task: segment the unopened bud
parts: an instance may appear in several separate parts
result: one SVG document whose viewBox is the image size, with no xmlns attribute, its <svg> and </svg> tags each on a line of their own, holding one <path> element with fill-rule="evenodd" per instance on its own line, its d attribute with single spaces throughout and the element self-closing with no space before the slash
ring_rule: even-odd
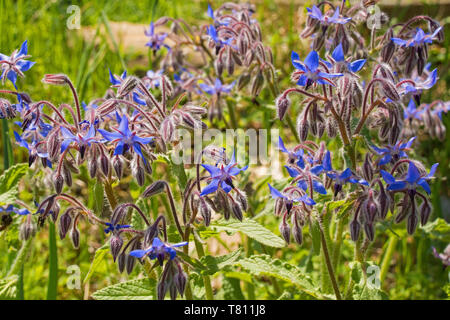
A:
<svg viewBox="0 0 450 320">
<path fill-rule="evenodd" d="M 239 204 L 237 203 L 233 203 L 232 206 L 232 213 L 234 217 L 235 218 L 240 221 L 244 220 L 243 219 L 243 215 L 242 210 Z"/>
<path fill-rule="evenodd" d="M 56 172 L 53 176 L 53 182 L 56 193 L 59 194 L 61 193 L 64 185 L 64 179 L 62 175 L 58 172 Z"/>
<path fill-rule="evenodd" d="M 112 235 L 110 239 L 110 246 L 111 252 L 113 256 L 113 260 L 115 261 L 123 245 L 123 239 L 118 235 Z"/>
<path fill-rule="evenodd" d="M 71 231 L 70 238 L 71 236 L 72 243 L 75 249 L 78 249 L 80 245 L 80 234 L 78 229 L 74 226 Z"/>
<path fill-rule="evenodd" d="M 135 89 L 137 85 L 139 80 L 135 77 L 133 76 L 129 76 L 123 81 L 117 91 L 117 96 L 118 98 L 122 98 L 126 96 L 131 93 Z"/>
<path fill-rule="evenodd" d="M 290 243 L 290 226 L 286 223 L 287 222 L 283 219 L 279 226 L 279 229 L 282 236 L 287 243 Z"/>
<path fill-rule="evenodd" d="M 291 103 L 290 99 L 286 96 L 285 96 L 282 95 L 277 98 L 276 103 L 277 113 L 277 117 L 282 121 Z"/>
<path fill-rule="evenodd" d="M 368 239 L 371 241 L 375 240 L 374 239 L 375 233 L 374 227 L 372 223 L 365 223 L 364 226 L 364 230 Z"/>
<path fill-rule="evenodd" d="M 351 239 L 355 242 L 358 240 L 360 231 L 360 223 L 356 220 L 352 220 L 352 221 L 350 224 L 350 233 Z"/>
<path fill-rule="evenodd" d="M 59 220 L 59 231 L 60 239 L 64 239 L 70 227 L 72 220 L 70 213 L 73 210 L 70 208 L 63 214 L 62 214 Z"/>
<path fill-rule="evenodd" d="M 419 210 L 420 214 L 421 221 L 421 225 L 424 226 L 427 222 L 430 216 L 431 212 L 431 207 L 428 203 L 427 201 L 424 201 L 421 206 Z"/>
<path fill-rule="evenodd" d="M 123 172 L 123 163 L 120 157 L 118 155 L 113 158 L 113 167 L 118 178 L 119 179 L 121 179 Z"/>
<path fill-rule="evenodd" d="M 66 75 L 64 74 L 45 74 L 43 80 L 42 80 L 44 83 L 56 85 L 63 85 L 67 83 L 68 79 Z"/>
<path fill-rule="evenodd" d="M 412 212 L 409 216 L 407 222 L 407 231 L 409 235 L 415 234 L 414 233 L 415 231 L 418 223 L 418 219 L 416 214 L 414 213 L 416 212 Z"/>
<path fill-rule="evenodd" d="M 158 181 L 153 182 L 150 186 L 146 188 L 146 190 L 142 193 L 142 197 L 147 198 L 157 194 L 163 192 L 167 184 L 167 182 L 162 180 L 158 180 Z"/>
</svg>

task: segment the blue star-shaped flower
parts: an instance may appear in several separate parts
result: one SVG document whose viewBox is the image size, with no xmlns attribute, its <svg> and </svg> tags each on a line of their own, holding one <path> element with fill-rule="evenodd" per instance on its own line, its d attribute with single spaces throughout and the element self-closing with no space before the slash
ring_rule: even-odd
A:
<svg viewBox="0 0 450 320">
<path fill-rule="evenodd" d="M 114 130 L 118 132 L 110 132 L 102 129 L 98 129 L 101 135 L 107 140 L 112 142 L 117 143 L 116 147 L 114 151 L 114 155 L 123 155 L 131 148 L 143 159 L 144 163 L 146 160 L 142 152 L 141 145 L 150 143 L 153 139 L 153 137 L 138 137 L 135 132 L 130 131 L 128 117 L 124 114 L 120 121 L 119 128 Z"/>
<path fill-rule="evenodd" d="M 35 160 L 37 156 L 38 157 L 45 159 L 45 165 L 46 165 L 51 168 L 52 166 L 50 161 L 48 158 L 49 156 L 47 152 L 42 152 L 37 148 L 44 142 L 38 142 L 34 139 L 31 144 L 28 144 L 26 140 L 25 140 L 15 131 L 14 130 L 14 135 L 16 140 L 19 145 L 25 148 L 29 151 L 29 163 L 30 167 L 31 165 Z"/>
<path fill-rule="evenodd" d="M 217 78 L 213 87 L 205 83 L 199 83 L 199 87 L 205 92 L 211 95 L 217 94 L 218 96 L 222 93 L 229 93 L 232 89 L 234 87 L 235 81 L 228 85 L 225 85 Z"/>
<path fill-rule="evenodd" d="M 201 165 L 212 175 L 207 179 L 211 182 L 202 190 L 201 195 L 202 196 L 209 194 L 216 191 L 220 187 L 227 193 L 231 191 L 234 187 L 232 180 L 234 176 L 238 175 L 241 171 L 245 171 L 248 167 L 238 168 L 235 157 L 234 151 L 232 157 L 229 163 L 225 166 L 221 165 L 221 167 L 214 166 L 206 164 Z"/>
<path fill-rule="evenodd" d="M 5 207 L 0 206 L 0 213 L 3 212 L 7 214 L 15 213 L 21 215 L 27 215 L 31 213 L 30 211 L 25 208 L 19 209 L 12 205 L 9 205 Z"/>
<path fill-rule="evenodd" d="M 299 70 L 298 72 L 300 75 L 297 85 L 304 86 L 307 88 L 314 83 L 325 84 L 330 84 L 334 86 L 334 83 L 329 79 L 331 78 L 343 76 L 343 74 L 339 73 L 333 74 L 320 71 L 319 66 L 319 57 L 317 52 L 313 50 L 309 53 L 304 62 L 305 63 L 301 62 L 297 53 L 293 51 L 291 55 L 291 60 L 294 67 Z"/>
<path fill-rule="evenodd" d="M 278 148 L 279 146 L 280 151 L 281 151 L 288 154 L 289 158 L 288 162 L 291 164 L 296 163 L 301 169 L 305 168 L 305 164 L 303 158 L 304 151 L 303 149 L 299 149 L 299 150 L 294 152 L 287 149 L 284 145 L 284 143 L 281 137 L 279 137 Z"/>
<path fill-rule="evenodd" d="M 344 70 L 348 70 L 354 73 L 355 73 L 361 70 L 364 65 L 366 61 L 366 59 L 361 59 L 350 62 L 346 61 L 344 55 L 342 44 L 340 43 L 334 50 L 332 54 L 332 59 L 333 57 L 334 62 L 333 64 L 329 62 L 325 61 L 324 62 L 330 69 L 334 64 L 337 68 L 337 70 L 341 70 L 343 69 L 339 67 L 344 65 Z"/>
<path fill-rule="evenodd" d="M 225 45 L 230 45 L 231 47 L 231 44 L 234 38 L 231 37 L 225 40 L 220 39 L 217 33 L 217 32 L 216 28 L 212 25 L 210 25 L 207 29 L 207 33 L 212 41 L 215 43 L 216 47 L 216 51 Z"/>
<path fill-rule="evenodd" d="M 312 18 L 318 20 L 319 20 L 320 24 L 327 26 L 331 24 L 344 24 L 348 23 L 351 19 L 352 18 L 341 18 L 340 16 L 339 7 L 337 7 L 333 15 L 334 16 L 323 15 L 320 9 L 315 5 L 314 4 L 312 8 L 307 8 L 308 15 Z"/>
<path fill-rule="evenodd" d="M 405 189 L 413 193 L 415 193 L 418 186 L 422 187 L 429 195 L 432 192 L 427 182 L 430 179 L 434 176 L 436 169 L 439 164 L 437 163 L 432 166 L 428 175 L 422 177 L 419 170 L 417 168 L 411 161 L 409 164 L 408 171 L 404 180 L 397 180 L 389 173 L 383 170 L 379 170 L 383 178 L 388 185 L 387 190 L 394 191 L 403 190 Z"/>
<path fill-rule="evenodd" d="M 27 71 L 36 63 L 24 59 L 31 57 L 27 53 L 28 51 L 27 40 L 23 42 L 19 51 L 15 50 L 10 56 L 5 55 L 0 53 L 0 65 L 2 70 L 2 74 L 0 76 L 4 85 L 5 79 L 9 79 L 17 90 L 16 84 L 17 76 L 25 77 L 24 76 L 23 72 Z"/>
<path fill-rule="evenodd" d="M 408 156 L 405 151 L 408 151 L 416 137 L 412 137 L 409 141 L 405 143 L 401 143 L 401 141 L 397 142 L 394 146 L 389 145 L 384 148 L 379 148 L 372 144 L 372 148 L 378 155 L 382 156 L 378 162 L 378 165 L 384 165 L 388 163 L 393 159 L 396 161 L 401 158 L 407 158 Z"/>
<path fill-rule="evenodd" d="M 80 153 L 82 158 L 83 158 L 87 147 L 90 146 L 92 141 L 95 141 L 95 128 L 92 124 L 84 137 L 79 132 L 76 136 L 70 131 L 64 127 L 61 126 L 60 128 L 63 138 L 61 145 L 61 153 L 67 149 L 71 143 L 76 143 L 79 148 Z"/>
<path fill-rule="evenodd" d="M 119 87 L 123 81 L 127 76 L 127 71 L 125 70 L 120 77 L 117 76 L 112 74 L 111 70 L 109 70 L 109 78 L 110 82 L 112 85 L 112 87 Z"/>
<path fill-rule="evenodd" d="M 268 184 L 272 198 L 275 199 L 279 198 L 284 199 L 285 202 L 289 212 L 294 202 L 302 202 L 306 204 L 311 206 L 316 204 L 316 202 L 307 195 L 305 193 L 303 196 L 296 198 L 291 198 L 284 195 L 278 190 L 273 187 L 269 184 Z"/>
<path fill-rule="evenodd" d="M 298 187 L 302 188 L 305 191 L 307 191 L 309 184 L 308 175 L 309 174 L 305 172 L 309 172 L 311 177 L 311 182 L 313 187 L 313 191 L 317 192 L 320 194 L 328 194 L 323 184 L 319 180 L 318 176 L 323 170 L 322 165 L 317 165 L 311 168 L 305 168 L 304 172 L 299 172 L 296 168 L 292 168 L 288 166 L 285 166 L 288 172 L 291 177 L 295 178 L 299 177 L 298 184 Z M 301 178 L 300 175 L 301 174 Z"/>
<path fill-rule="evenodd" d="M 410 39 L 406 40 L 400 38 L 396 38 L 394 37 L 390 39 L 396 44 L 403 47 L 417 47 L 422 46 L 425 44 L 431 44 L 436 38 L 438 33 L 441 31 L 442 27 L 438 27 L 433 33 L 428 34 L 424 32 L 421 28 L 416 28 L 416 33 L 414 37 Z"/>
<path fill-rule="evenodd" d="M 405 121 L 407 119 L 413 120 L 414 119 L 421 120 L 422 118 L 422 114 L 426 111 L 423 109 L 417 109 L 415 104 L 414 99 L 411 99 L 406 109 L 404 109 L 404 117 Z"/>
<path fill-rule="evenodd" d="M 187 242 L 183 242 L 171 245 L 166 243 L 162 242 L 159 238 L 155 237 L 152 244 L 149 248 L 142 250 L 134 250 L 130 252 L 130 256 L 138 258 L 142 258 L 148 256 L 152 260 L 157 259 L 162 267 L 164 259 L 168 256 L 171 261 L 176 257 L 176 252 L 175 247 L 179 247 L 187 245 Z"/>
<path fill-rule="evenodd" d="M 149 39 L 149 41 L 145 45 L 151 48 L 155 51 L 158 51 L 163 46 L 167 48 L 168 49 L 170 49 L 170 47 L 163 43 L 168 35 L 167 33 L 155 33 L 155 29 L 154 24 L 155 23 L 151 22 L 148 30 L 145 30 L 145 34 Z"/>
</svg>

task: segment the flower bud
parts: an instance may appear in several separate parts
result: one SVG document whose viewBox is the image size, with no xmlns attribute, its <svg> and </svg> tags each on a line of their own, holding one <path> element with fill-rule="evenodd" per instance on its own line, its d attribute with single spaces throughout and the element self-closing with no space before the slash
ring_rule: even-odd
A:
<svg viewBox="0 0 450 320">
<path fill-rule="evenodd" d="M 300 225 L 297 224 L 299 223 L 294 223 L 292 231 L 293 237 L 296 242 L 300 245 L 302 244 L 303 240 L 302 229 Z"/>
<path fill-rule="evenodd" d="M 290 227 L 286 222 L 284 218 L 283 219 L 280 224 L 279 227 L 280 232 L 282 236 L 287 243 L 290 243 Z"/>
<path fill-rule="evenodd" d="M 70 227 L 72 220 L 70 213 L 71 213 L 72 209 L 73 208 L 68 208 L 65 213 L 61 215 L 61 216 L 59 220 L 59 233 L 61 241 L 63 239 L 64 239 Z"/>
<path fill-rule="evenodd" d="M 203 197 L 199 197 L 199 203 L 200 213 L 204 221 L 205 226 L 209 226 L 210 225 L 211 217 L 211 209 Z"/>
<path fill-rule="evenodd" d="M 43 80 L 42 80 L 44 83 L 56 85 L 63 85 L 67 83 L 68 79 L 66 75 L 64 74 L 45 74 Z"/>
<path fill-rule="evenodd" d="M 125 264 L 126 264 L 128 259 L 126 253 L 125 252 L 121 252 L 118 257 L 117 261 L 119 272 L 120 273 L 122 273 L 123 272 L 125 268 Z M 128 260 L 133 260 L 135 259 L 131 258 Z"/>
<path fill-rule="evenodd" d="M 96 176 L 98 167 L 97 162 L 97 158 L 93 158 L 95 159 L 90 159 L 92 160 L 87 162 L 89 163 L 87 164 L 90 177 L 93 178 L 97 177 Z"/>
<path fill-rule="evenodd" d="M 119 179 L 121 179 L 123 171 L 123 163 L 119 155 L 116 155 L 113 159 L 113 167 L 118 178 Z"/>
<path fill-rule="evenodd" d="M 117 96 L 118 98 L 122 98 L 133 92 L 132 91 L 136 88 L 136 87 L 139 81 L 136 77 L 132 76 L 129 76 L 123 81 L 117 91 Z"/>
<path fill-rule="evenodd" d="M 424 226 L 427 222 L 431 213 L 431 207 L 428 202 L 429 201 L 424 201 L 419 209 L 421 222 L 421 225 Z"/>
<path fill-rule="evenodd" d="M 244 220 L 243 219 L 243 215 L 242 210 L 239 204 L 235 202 L 232 205 L 232 213 L 234 217 L 235 218 L 240 221 Z"/>
<path fill-rule="evenodd" d="M 375 234 L 375 230 L 373 224 L 370 222 L 364 224 L 364 230 L 368 239 L 373 242 Z"/>
<path fill-rule="evenodd" d="M 174 279 L 175 285 L 178 291 L 182 297 L 184 297 L 183 296 L 187 281 L 187 277 L 185 273 L 180 268 L 179 272 L 175 275 Z"/>
<path fill-rule="evenodd" d="M 400 96 L 397 91 L 393 84 L 389 81 L 388 82 L 387 80 L 382 82 L 382 90 L 384 95 L 388 98 L 394 101 L 398 101 L 400 100 Z"/>
<path fill-rule="evenodd" d="M 362 167 L 362 171 L 364 179 L 369 182 L 372 181 L 373 177 L 373 174 L 374 170 L 371 163 L 369 153 L 366 153 L 365 159 Z"/>
<path fill-rule="evenodd" d="M 157 294 L 158 300 L 164 300 L 164 298 L 168 290 L 168 284 L 164 281 L 160 281 L 157 286 Z"/>
<path fill-rule="evenodd" d="M 107 177 L 109 176 L 110 170 L 111 165 L 110 162 L 109 158 L 104 154 L 103 153 L 100 157 L 100 167 L 103 174 Z"/>
<path fill-rule="evenodd" d="M 64 179 L 62 175 L 57 171 L 53 176 L 53 183 L 55 190 L 56 193 L 59 194 L 61 193 L 64 185 Z"/>
<path fill-rule="evenodd" d="M 123 239 L 118 235 L 112 235 L 110 239 L 110 246 L 111 252 L 113 256 L 113 260 L 115 261 L 123 245 Z"/>
<path fill-rule="evenodd" d="M 277 117 L 282 121 L 291 103 L 290 99 L 286 96 L 281 95 L 276 99 Z"/>
<path fill-rule="evenodd" d="M 0 119 L 11 119 L 15 117 L 16 115 L 16 110 L 15 108 L 8 100 L 4 99 L 0 99 Z"/>
<path fill-rule="evenodd" d="M 352 220 L 352 221 L 350 224 L 350 233 L 351 239 L 355 242 L 358 240 L 360 231 L 360 223 L 355 219 L 356 220 Z"/>
<path fill-rule="evenodd" d="M 175 125 L 173 122 L 173 121 L 172 117 L 166 117 L 161 124 L 160 131 L 161 136 L 162 140 L 166 143 L 171 142 L 174 136 L 175 130 Z"/>
<path fill-rule="evenodd" d="M 239 201 L 243 211 L 246 212 L 248 209 L 248 203 L 246 194 L 243 191 L 239 190 L 239 192 L 237 196 L 237 200 Z"/>
<path fill-rule="evenodd" d="M 253 97 L 257 97 L 260 93 L 264 84 L 264 77 L 262 72 L 260 71 L 258 71 L 252 82 L 251 91 L 251 93 Z"/>
<path fill-rule="evenodd" d="M 300 114 L 297 120 L 297 131 L 301 141 L 303 142 L 308 139 L 307 138 L 309 129 L 309 124 L 307 120 L 305 119 L 304 118 L 303 114 Z"/>
<path fill-rule="evenodd" d="M 416 214 L 414 213 L 416 212 L 411 212 L 413 213 L 409 215 L 407 222 L 407 231 L 409 235 L 415 234 L 414 233 L 415 231 L 418 223 L 418 219 Z"/>
<path fill-rule="evenodd" d="M 163 180 L 159 180 L 154 182 L 150 185 L 150 186 L 146 188 L 146 190 L 142 193 L 142 197 L 147 198 L 157 194 L 163 192 L 167 184 L 167 182 Z"/>
<path fill-rule="evenodd" d="M 75 249 L 78 249 L 80 245 L 80 234 L 78 229 L 74 226 L 71 231 L 70 238 L 71 236 L 72 243 Z"/>
<path fill-rule="evenodd" d="M 21 224 L 19 231 L 19 238 L 23 241 L 25 241 L 29 239 L 35 235 L 36 231 L 36 226 L 28 216 L 25 222 Z"/>
<path fill-rule="evenodd" d="M 64 178 L 64 180 L 67 186 L 72 186 L 72 174 L 70 169 L 66 162 L 65 161 L 62 167 L 62 174 Z M 40 158 L 43 159 L 45 158 Z"/>
</svg>

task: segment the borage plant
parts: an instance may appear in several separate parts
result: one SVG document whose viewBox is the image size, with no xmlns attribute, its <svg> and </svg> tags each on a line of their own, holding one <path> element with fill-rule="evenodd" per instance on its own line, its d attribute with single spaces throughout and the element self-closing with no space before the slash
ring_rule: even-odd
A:
<svg viewBox="0 0 450 320">
<path fill-rule="evenodd" d="M 15 104 L 6 98 L 0 98 L 0 117 L 10 119 L 21 117 L 14 132 L 16 144 L 28 151 L 28 163 L 37 177 L 52 185 L 43 196 L 36 190 L 34 207 L 17 199 L 17 182 L 24 166 L 10 168 L 0 182 L 9 196 L 1 197 L 2 231 L 13 225 L 13 216 L 21 221 L 20 236 L 26 249 L 38 228 L 43 228 L 47 221 L 57 224 L 61 240 L 69 236 L 75 249 L 81 246 L 82 221 L 101 228 L 119 271 L 131 274 L 137 264 L 148 279 L 131 280 L 148 287 L 152 297 L 176 299 L 178 295 L 187 299 L 242 298 L 241 280 L 247 289 L 245 298 L 254 299 L 258 278 L 274 287 L 260 296 L 265 298 L 306 297 L 340 299 L 383 297 L 385 293 L 378 288 L 369 288 L 369 296 L 364 296 L 366 267 L 371 264 L 368 253 L 378 234 L 390 229 L 389 243 L 398 237 L 393 225 L 406 220 L 406 232 L 413 236 L 419 225 L 426 226 L 432 212 L 430 185 L 439 164 L 433 164 L 429 170 L 412 149 L 424 132 L 442 141 L 446 136 L 442 118 L 449 108 L 449 102 L 437 101 L 425 105 L 421 94 L 436 84 L 439 72 L 428 63 L 428 47 L 443 40 L 443 30 L 438 22 L 426 16 L 415 17 L 406 22 L 389 26 L 387 16 L 381 15 L 385 29 L 365 28 L 370 16 L 368 1 L 350 7 L 344 0 L 338 5 L 325 1 L 306 9 L 306 25 L 300 36 L 313 41 L 308 51 L 291 51 L 293 86 L 280 93 L 271 49 L 263 44 L 261 30 L 252 6 L 227 3 L 215 10 L 207 8 L 208 24 L 197 28 L 181 19 L 163 17 L 151 23 L 145 34 L 153 68 L 159 65 L 159 70 L 150 70 L 141 78 L 123 71 L 118 75 L 109 70 L 110 87 L 104 96 L 84 104 L 69 77 L 63 74 L 46 74 L 42 80 L 45 84 L 66 86 L 73 95 L 73 103 L 56 104 L 48 100 L 35 101 L 17 88 L 17 80 L 34 65 L 29 60 L 27 41 L 9 56 L 1 55 L 2 81 L 10 80 L 16 90 L 0 90 L 1 94 L 16 98 Z M 290 180 L 248 184 L 250 168 L 238 161 L 235 148 L 207 145 L 193 156 L 194 165 L 174 162 L 173 155 L 183 149 L 181 129 L 196 132 L 206 130 L 209 126 L 238 128 L 240 121 L 236 107 L 247 94 L 250 102 L 259 105 L 257 98 L 265 86 L 274 98 L 278 117 L 298 140 L 292 147 L 279 136 L 278 149 L 287 156 L 285 168 Z M 241 231 L 245 257 L 241 249 L 221 256 L 209 255 L 207 238 L 214 238 L 228 248 L 218 231 Z M 294 251 L 303 243 L 312 244 L 306 264 L 298 266 L 270 257 L 292 240 L 298 244 L 287 246 Z M 279 232 L 284 241 L 255 220 L 273 206 L 276 217 L 280 217 Z M 340 262 L 349 256 L 343 248 L 354 247 L 354 256 L 347 271 Z M 295 127 L 291 107 L 294 95 L 301 98 Z M 93 203 L 87 203 L 76 190 L 80 187 L 92 191 Z M 268 202 L 266 211 L 256 196 L 262 189 Z M 94 298 L 108 298 L 108 287 L 93 293 Z M 221 273 L 223 285 L 213 285 L 211 276 Z M 90 270 L 104 257 L 96 254 Z M 315 276 L 316 260 L 320 265 L 320 277 Z M 445 255 L 434 250 L 435 255 L 445 262 Z M 381 280 L 385 277 L 386 268 L 383 264 Z M 127 288 L 127 282 L 113 288 Z"/>
</svg>

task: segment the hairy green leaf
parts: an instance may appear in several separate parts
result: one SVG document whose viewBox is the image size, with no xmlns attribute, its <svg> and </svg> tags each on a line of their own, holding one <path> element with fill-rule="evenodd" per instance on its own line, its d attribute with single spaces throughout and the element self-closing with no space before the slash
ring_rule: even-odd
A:
<svg viewBox="0 0 450 320">
<path fill-rule="evenodd" d="M 94 299 L 101 300 L 151 300 L 155 299 L 155 288 L 157 284 L 156 280 L 152 279 L 135 279 L 106 287 L 95 292 L 92 296 Z"/>
<path fill-rule="evenodd" d="M 231 219 L 227 221 L 221 220 L 211 225 L 219 231 L 224 231 L 235 232 L 239 231 L 243 233 L 249 237 L 265 245 L 278 248 L 281 248 L 285 246 L 285 241 L 267 229 L 257 222 L 251 219 L 245 219 L 241 222 L 237 220 Z"/>
</svg>

